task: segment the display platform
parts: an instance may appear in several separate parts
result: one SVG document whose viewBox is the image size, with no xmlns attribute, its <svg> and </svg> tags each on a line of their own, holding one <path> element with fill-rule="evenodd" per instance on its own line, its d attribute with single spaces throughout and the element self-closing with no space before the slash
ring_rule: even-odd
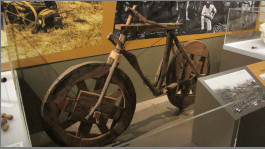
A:
<svg viewBox="0 0 265 149">
<path fill-rule="evenodd" d="M 264 133 L 259 133 L 265 131 L 265 120 L 263 119 L 265 112 L 265 88 L 257 78 L 245 67 L 234 69 L 205 77 L 199 79 L 197 86 L 197 93 L 194 111 L 195 115 L 202 113 L 221 106 L 225 106 L 225 108 L 219 110 L 217 114 L 213 115 L 210 114 L 202 118 L 194 120 L 192 139 L 197 146 L 224 146 L 228 147 L 239 146 L 265 146 L 264 141 L 265 137 Z M 208 129 L 201 129 L 206 128 Z M 223 131 L 228 130 L 230 131 Z"/>
<path fill-rule="evenodd" d="M 10 127 L 5 131 L 1 130 L 1 147 L 30 147 L 31 145 L 27 128 L 27 125 L 25 121 L 24 114 L 21 104 L 21 103 L 16 92 L 15 86 L 11 71 L 7 71 L 5 72 L 1 72 L 1 79 L 3 79 L 7 81 L 2 81 L 1 84 L 1 114 L 6 113 L 4 114 L 9 114 L 13 115 L 13 119 L 12 120 L 8 120 L 7 123 Z"/>
<path fill-rule="evenodd" d="M 223 48 L 225 50 L 233 52 L 247 56 L 248 56 L 261 60 L 265 60 L 265 43 L 261 40 L 263 39 L 258 38 L 256 39 L 255 39 L 243 41 L 236 42 L 225 44 Z"/>
</svg>

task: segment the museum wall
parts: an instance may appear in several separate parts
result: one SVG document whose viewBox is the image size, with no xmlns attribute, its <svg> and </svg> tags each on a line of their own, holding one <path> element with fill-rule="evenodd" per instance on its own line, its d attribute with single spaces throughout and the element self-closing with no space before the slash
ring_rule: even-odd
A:
<svg viewBox="0 0 265 149">
<path fill-rule="evenodd" d="M 48 88 L 51 84 L 57 77 L 57 76 L 63 72 L 68 68 L 76 64 L 87 61 L 107 61 L 108 54 L 104 55 L 95 56 L 66 61 L 36 66 L 18 69 L 18 75 L 19 79 L 24 79 L 27 83 L 34 91 L 39 98 L 43 98 L 44 95 Z M 131 53 L 135 54 L 144 73 L 148 78 L 148 79 L 153 80 L 158 66 L 161 59 L 164 51 L 163 51 L 165 46 L 158 46 L 154 47 L 132 50 Z M 212 74 L 218 72 L 219 69 L 220 57 L 224 39 L 223 35 L 220 37 L 216 37 L 205 39 L 199 40 L 206 44 L 210 52 L 210 66 L 211 64 L 210 73 Z M 137 98 L 138 102 L 144 100 L 152 98 L 151 92 L 144 86 L 142 81 L 138 81 L 141 79 L 136 73 L 134 69 L 130 66 L 126 59 L 122 59 L 119 66 L 131 79 L 134 84 L 138 97 Z"/>
</svg>

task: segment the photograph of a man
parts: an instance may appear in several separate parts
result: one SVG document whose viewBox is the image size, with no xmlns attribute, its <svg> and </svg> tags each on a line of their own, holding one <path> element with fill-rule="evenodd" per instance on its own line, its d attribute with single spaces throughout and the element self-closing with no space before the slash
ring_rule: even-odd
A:
<svg viewBox="0 0 265 149">
<path fill-rule="evenodd" d="M 212 4 L 208 1 L 207 1 L 205 5 L 203 7 L 201 15 L 201 31 L 204 32 L 211 32 L 212 30 L 212 21 L 217 11 L 214 5 Z M 205 22 L 206 24 L 206 30 L 205 27 Z"/>
</svg>

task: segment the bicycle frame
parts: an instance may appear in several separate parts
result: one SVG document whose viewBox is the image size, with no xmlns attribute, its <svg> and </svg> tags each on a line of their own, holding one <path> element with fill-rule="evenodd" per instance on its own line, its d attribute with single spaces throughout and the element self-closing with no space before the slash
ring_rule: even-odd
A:
<svg viewBox="0 0 265 149">
<path fill-rule="evenodd" d="M 111 64 L 110 72 L 109 72 L 97 103 L 90 111 L 90 112 L 86 117 L 87 120 L 92 114 L 94 118 L 98 117 L 98 113 L 96 114 L 95 110 L 99 110 L 102 101 L 110 82 L 112 76 L 115 69 L 118 65 L 122 54 L 127 59 L 130 64 L 136 71 L 141 78 L 151 91 L 152 91 L 153 95 L 158 96 L 164 93 L 166 93 L 168 88 L 173 88 L 177 86 L 182 83 L 192 80 L 195 76 L 199 77 L 203 75 L 198 72 L 195 67 L 192 61 L 180 44 L 172 28 L 168 28 L 168 26 L 148 20 L 140 14 L 135 10 L 137 6 L 136 5 L 132 8 L 128 8 L 131 10 L 132 14 L 129 15 L 126 24 L 126 26 L 130 25 L 133 16 L 132 13 L 139 18 L 144 22 L 153 25 L 153 27 L 157 27 L 164 30 L 167 30 L 166 45 L 161 63 L 157 70 L 156 76 L 158 76 L 153 85 L 150 80 L 145 77 L 141 69 L 137 60 L 136 56 L 129 52 L 124 49 L 124 45 L 126 38 L 128 32 L 125 30 L 121 30 L 119 40 L 115 35 L 111 33 L 107 38 L 114 44 L 115 48 L 110 54 L 107 63 Z M 170 53 L 173 47 L 173 41 L 180 52 L 183 52 L 185 57 L 188 61 L 191 66 L 192 70 L 195 75 L 188 80 L 182 82 L 178 82 L 165 86 L 163 85 L 168 69 Z"/>
</svg>

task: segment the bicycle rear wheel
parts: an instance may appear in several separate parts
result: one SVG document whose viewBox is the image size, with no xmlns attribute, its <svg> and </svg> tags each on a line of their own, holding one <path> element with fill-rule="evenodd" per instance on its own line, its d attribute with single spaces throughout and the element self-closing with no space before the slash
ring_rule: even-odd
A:
<svg viewBox="0 0 265 149">
<path fill-rule="evenodd" d="M 132 83 L 126 74 L 116 67 L 116 69 L 111 80 L 108 90 L 100 108 L 101 115 L 98 120 L 92 117 L 87 120 L 84 118 L 89 112 L 91 107 L 95 105 L 98 99 L 106 78 L 109 72 L 110 65 L 105 63 L 97 62 L 86 62 L 72 67 L 59 76 L 57 80 L 52 85 L 46 94 L 42 104 L 41 113 L 45 131 L 56 143 L 62 146 L 103 146 L 110 143 L 128 127 L 132 119 L 135 110 L 136 102 L 136 97 L 134 88 Z"/>
<path fill-rule="evenodd" d="M 172 89 L 169 89 L 167 93 L 168 98 L 171 103 L 175 106 L 182 110 L 194 103 L 195 96 L 196 92 L 196 86 L 197 78 L 194 78 L 192 81 L 187 84 L 182 84 Z M 174 56 L 169 66 L 166 82 L 166 86 L 167 85 L 189 79 L 194 73 L 193 73 L 190 65 L 187 60 L 184 56 L 184 54 L 179 51 L 174 55 Z M 209 72 L 209 54 L 206 46 L 202 43 L 198 41 L 191 41 L 184 43 L 183 47 L 186 52 L 193 62 L 195 66 L 196 70 L 202 74 L 208 74 Z"/>
</svg>

